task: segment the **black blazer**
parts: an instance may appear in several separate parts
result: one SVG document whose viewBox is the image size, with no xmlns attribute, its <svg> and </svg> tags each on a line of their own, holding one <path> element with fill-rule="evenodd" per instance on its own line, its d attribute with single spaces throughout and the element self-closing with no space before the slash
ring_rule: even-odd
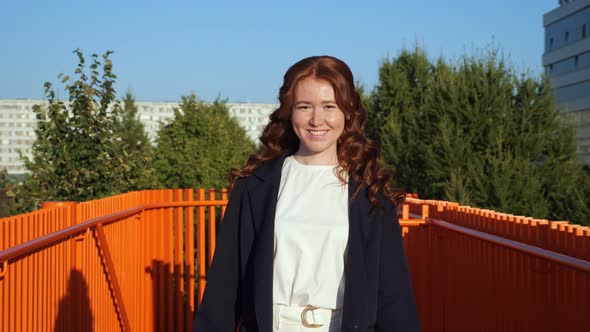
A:
<svg viewBox="0 0 590 332">
<path fill-rule="evenodd" d="M 241 319 L 241 331 L 254 332 L 272 332 L 272 295 L 274 243 L 274 220 L 282 167 L 286 154 L 282 156 L 259 167 L 251 176 L 238 180 L 231 194 L 219 234 L 216 251 L 208 274 L 204 297 L 197 314 L 194 331 L 201 332 L 234 332 Z M 420 327 L 396 211 L 393 205 L 383 199 L 384 208 L 375 208 L 368 199 L 366 190 L 362 190 L 349 204 L 349 230 L 342 318 L 342 331 L 419 331 Z M 351 180 L 349 184 L 350 196 L 356 189 L 358 184 Z"/>
</svg>

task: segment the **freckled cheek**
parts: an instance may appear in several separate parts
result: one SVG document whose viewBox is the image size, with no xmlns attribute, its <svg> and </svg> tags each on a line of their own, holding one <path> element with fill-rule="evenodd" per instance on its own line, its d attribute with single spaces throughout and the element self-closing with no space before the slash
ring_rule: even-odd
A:
<svg viewBox="0 0 590 332">
<path fill-rule="evenodd" d="M 341 115 L 335 115 L 327 118 L 325 120 L 328 125 L 333 128 L 344 128 L 345 120 L 344 122 L 344 117 Z"/>
<path fill-rule="evenodd" d="M 299 130 L 303 130 L 303 129 L 307 124 L 309 121 L 310 120 L 303 118 L 305 117 L 293 117 L 292 120 L 292 125 L 295 131 Z"/>
</svg>

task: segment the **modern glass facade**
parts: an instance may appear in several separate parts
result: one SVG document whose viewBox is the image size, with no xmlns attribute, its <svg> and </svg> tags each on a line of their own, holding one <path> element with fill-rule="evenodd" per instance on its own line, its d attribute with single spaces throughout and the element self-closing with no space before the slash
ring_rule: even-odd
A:
<svg viewBox="0 0 590 332">
<path fill-rule="evenodd" d="M 590 164 L 590 0 L 560 0 L 557 8 L 545 14 L 543 20 L 545 31 L 545 52 L 543 56 L 543 64 L 547 75 L 551 77 L 555 93 L 557 105 L 560 111 L 571 116 L 577 126 L 578 153 L 580 161 L 586 164 Z"/>
</svg>

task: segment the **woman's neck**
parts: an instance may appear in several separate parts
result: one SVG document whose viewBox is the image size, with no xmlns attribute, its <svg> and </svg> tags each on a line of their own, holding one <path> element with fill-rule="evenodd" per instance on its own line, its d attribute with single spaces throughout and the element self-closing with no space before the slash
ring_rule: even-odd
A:
<svg viewBox="0 0 590 332">
<path fill-rule="evenodd" d="M 304 151 L 298 150 L 293 156 L 298 163 L 305 165 L 327 165 L 331 166 L 334 165 L 338 165 L 338 159 L 336 153 L 331 151 L 324 151 L 324 153 L 307 153 Z"/>
</svg>

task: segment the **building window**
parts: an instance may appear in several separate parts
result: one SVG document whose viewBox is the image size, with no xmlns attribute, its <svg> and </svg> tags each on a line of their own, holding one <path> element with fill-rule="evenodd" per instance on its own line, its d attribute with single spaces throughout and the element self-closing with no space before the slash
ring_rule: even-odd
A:
<svg viewBox="0 0 590 332">
<path fill-rule="evenodd" d="M 569 33 L 567 30 L 565 33 L 565 41 L 567 42 L 569 38 Z"/>
<path fill-rule="evenodd" d="M 553 47 L 553 42 L 554 40 L 552 36 L 549 40 L 549 49 L 551 50 Z"/>
<path fill-rule="evenodd" d="M 574 58 L 574 67 L 577 67 L 578 65 L 578 56 L 577 54 Z"/>
<path fill-rule="evenodd" d="M 584 24 L 582 26 L 582 38 L 586 38 L 587 34 L 587 26 L 588 25 Z"/>
</svg>

